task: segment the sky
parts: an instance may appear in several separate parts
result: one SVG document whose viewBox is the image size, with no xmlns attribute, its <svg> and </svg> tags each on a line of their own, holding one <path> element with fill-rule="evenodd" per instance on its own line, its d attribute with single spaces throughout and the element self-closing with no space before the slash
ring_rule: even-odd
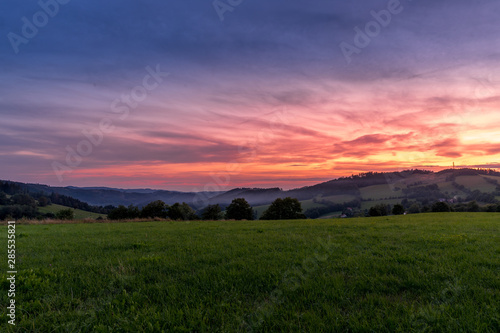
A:
<svg viewBox="0 0 500 333">
<path fill-rule="evenodd" d="M 238 187 L 280 187 L 287 190 L 366 171 L 399 171 L 414 168 L 437 170 L 456 166 L 500 168 L 500 0 L 386 0 L 382 1 L 224 0 L 140 1 L 122 0 L 52 0 L 30 1 L 3 0 L 0 5 L 0 179 L 63 186 L 102 186 L 126 188 L 150 188 L 186 191 L 223 190 Z"/>
</svg>

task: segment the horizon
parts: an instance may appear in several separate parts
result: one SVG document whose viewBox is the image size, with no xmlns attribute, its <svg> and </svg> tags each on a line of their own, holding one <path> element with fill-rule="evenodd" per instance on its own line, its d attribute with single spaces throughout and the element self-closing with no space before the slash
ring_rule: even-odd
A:
<svg viewBox="0 0 500 333">
<path fill-rule="evenodd" d="M 214 6 L 218 1 L 151 2 L 141 3 L 112 0 L 105 3 L 46 0 L 20 3 L 8 0 L 0 4 L 1 59 L 0 84 L 0 178 L 52 186 L 105 187 L 128 189 L 152 188 L 187 192 L 247 187 L 292 189 L 365 172 L 391 172 L 412 169 L 438 170 L 452 167 L 500 168 L 500 60 L 497 16 L 499 1 L 485 0 L 478 4 L 465 1 L 391 0 L 305 3 L 298 0 L 246 1 L 227 7 Z"/>
<path fill-rule="evenodd" d="M 269 189 L 278 188 L 283 191 L 289 191 L 315 185 L 326 182 L 338 180 L 344 178 L 363 175 L 370 172 L 386 174 L 387 173 L 399 173 L 411 171 L 416 171 L 436 173 L 452 170 L 490 170 L 494 172 L 500 172 L 495 168 L 482 168 L 460 167 L 455 166 L 454 168 L 444 168 L 439 170 L 417 169 L 396 170 L 390 171 L 369 171 L 356 174 L 352 174 L 348 176 L 342 176 L 328 179 L 323 181 L 302 186 L 301 187 L 287 188 L 281 186 L 267 187 L 252 187 L 238 186 L 236 187 L 220 186 L 219 190 L 211 191 L 205 191 L 207 192 L 222 192 L 222 193 L 237 189 Z M 144 187 L 132 188 L 123 188 L 103 186 L 96 185 L 80 186 L 70 185 L 62 186 L 39 183 L 30 183 L 6 179 L 2 179 L 5 181 L 46 186 L 54 187 L 77 188 L 83 189 L 90 188 L 100 188 L 114 190 L 124 190 L 128 191 L 137 190 L 165 191 L 189 193 L 204 192 L 204 191 L 185 191 L 166 188 L 149 188 Z"/>
</svg>

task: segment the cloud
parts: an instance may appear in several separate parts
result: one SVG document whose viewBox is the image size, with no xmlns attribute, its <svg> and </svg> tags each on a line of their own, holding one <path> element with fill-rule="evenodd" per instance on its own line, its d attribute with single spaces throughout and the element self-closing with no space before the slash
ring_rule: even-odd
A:
<svg viewBox="0 0 500 333">
<path fill-rule="evenodd" d="M 233 181 L 249 185 L 255 178 L 262 184 L 290 178 L 303 183 L 337 170 L 335 175 L 344 175 L 353 170 L 384 170 L 402 165 L 446 165 L 451 158 L 464 164 L 484 165 L 497 160 L 500 153 L 499 143 L 488 138 L 498 138 L 500 91 L 499 53 L 497 49 L 498 1 L 485 0 L 475 3 L 463 0 L 403 2 L 404 9 L 347 65 L 338 45 L 343 41 L 353 43 L 354 27 L 362 27 L 372 19 L 370 12 L 387 8 L 387 0 L 369 1 L 327 1 L 305 2 L 301 0 L 244 1 L 221 22 L 211 3 L 194 0 L 133 2 L 88 0 L 84 2 L 71 1 L 15 54 L 7 38 L 0 39 L 0 131 L 1 169 L 5 177 L 56 182 L 49 162 L 65 160 L 66 146 L 74 146 L 83 139 L 82 129 L 95 129 L 101 118 L 110 117 L 116 127 L 67 179 L 84 183 L 86 178 L 117 183 L 128 174 L 132 185 L 144 182 L 184 188 L 225 166 L 231 160 L 241 161 L 245 171 Z M 110 103 L 141 83 L 147 66 L 157 66 L 172 74 L 122 121 L 110 109 Z M 29 18 L 40 9 L 38 3 L 7 0 L 0 3 L 0 34 L 5 37 L 9 32 L 21 33 L 23 15 Z M 133 174 L 140 165 L 163 166 L 183 180 L 168 175 L 161 181 L 162 171 L 143 169 Z M 272 118 L 284 110 L 287 115 L 272 126 Z M 98 175 L 106 168 L 105 176 Z"/>
</svg>

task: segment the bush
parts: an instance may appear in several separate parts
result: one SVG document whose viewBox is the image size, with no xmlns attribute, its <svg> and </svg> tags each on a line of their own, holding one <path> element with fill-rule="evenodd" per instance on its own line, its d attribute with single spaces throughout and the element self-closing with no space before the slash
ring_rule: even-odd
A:
<svg viewBox="0 0 500 333">
<path fill-rule="evenodd" d="M 450 212 L 451 210 L 449 205 L 445 202 L 437 202 L 433 204 L 431 208 L 432 212 Z"/>
<path fill-rule="evenodd" d="M 379 204 L 375 206 L 374 206 L 369 209 L 369 216 L 384 216 L 388 215 L 388 210 L 386 205 L 384 204 Z"/>
<path fill-rule="evenodd" d="M 408 211 L 411 214 L 416 214 L 420 213 L 421 209 L 420 211 L 420 205 L 417 203 L 412 204 L 409 208 Z"/>
<path fill-rule="evenodd" d="M 480 208 L 476 201 L 472 201 L 467 204 L 467 211 L 470 212 L 479 212 Z"/>
<path fill-rule="evenodd" d="M 74 210 L 70 208 L 66 209 L 64 209 L 57 212 L 56 215 L 57 218 L 63 220 L 72 220 L 74 217 Z"/>
<path fill-rule="evenodd" d="M 392 210 L 392 214 L 397 215 L 401 215 L 405 213 L 405 209 L 402 204 L 398 204 L 394 205 L 394 206 Z"/>
</svg>

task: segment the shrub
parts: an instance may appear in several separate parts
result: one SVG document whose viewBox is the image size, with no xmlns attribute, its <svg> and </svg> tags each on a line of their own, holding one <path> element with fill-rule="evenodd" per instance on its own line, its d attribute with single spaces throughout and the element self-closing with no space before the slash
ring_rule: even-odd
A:
<svg viewBox="0 0 500 333">
<path fill-rule="evenodd" d="M 451 210 L 449 205 L 445 202 L 437 202 L 433 204 L 431 208 L 432 212 L 450 212 Z"/>
<path fill-rule="evenodd" d="M 388 210 L 386 205 L 384 204 L 379 204 L 375 206 L 374 206 L 369 209 L 369 215 L 372 216 L 384 216 L 388 215 Z"/>
<path fill-rule="evenodd" d="M 396 215 L 400 215 L 404 214 L 405 210 L 403 206 L 404 205 L 398 204 L 394 205 L 394 206 L 392 210 L 392 214 Z"/>
<path fill-rule="evenodd" d="M 70 208 L 66 209 L 64 209 L 57 212 L 56 215 L 57 218 L 63 220 L 72 220 L 74 217 L 74 210 Z"/>
</svg>

